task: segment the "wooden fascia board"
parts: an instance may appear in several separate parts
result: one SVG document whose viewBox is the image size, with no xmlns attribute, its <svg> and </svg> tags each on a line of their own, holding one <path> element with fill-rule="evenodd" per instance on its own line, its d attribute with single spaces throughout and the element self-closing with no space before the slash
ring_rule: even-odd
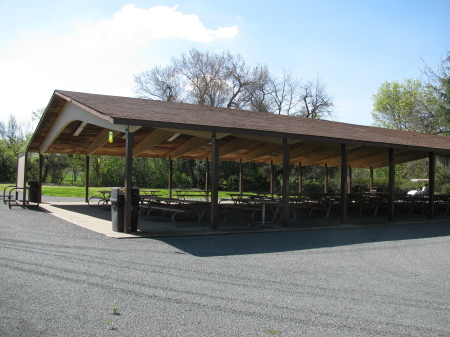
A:
<svg viewBox="0 0 450 337">
<path fill-rule="evenodd" d="M 159 144 L 170 137 L 174 134 L 172 131 L 170 131 L 159 129 L 155 129 L 150 133 L 140 142 L 134 147 L 133 152 L 133 157 L 135 157 L 141 153 L 154 146 Z"/>
<path fill-rule="evenodd" d="M 270 143 L 275 144 L 279 144 L 281 143 L 281 139 L 276 137 L 265 136 L 261 136 L 242 134 L 230 134 L 238 138 L 253 140 L 260 142 Z M 302 139 L 294 138 L 288 138 L 286 142 L 290 145 L 298 144 L 296 143 L 302 142 Z"/>
<path fill-rule="evenodd" d="M 161 128 L 161 130 L 165 130 L 174 133 L 172 134 L 179 133 L 195 137 L 199 137 L 207 139 L 211 139 L 212 133 L 208 131 L 200 131 L 181 129 L 177 129 Z M 216 133 L 216 139 L 221 139 L 231 134 L 227 133 L 222 133 L 218 132 L 220 133 Z"/>
<path fill-rule="evenodd" d="M 263 137 L 267 137 L 267 142 L 276 143 L 280 143 L 282 138 L 287 138 L 289 144 L 292 144 L 301 140 L 302 140 L 302 135 L 288 134 L 281 132 L 270 131 L 250 129 L 244 129 L 229 127 L 208 125 L 190 124 L 150 120 L 141 120 L 125 118 L 120 118 L 116 117 L 114 120 L 114 124 L 134 125 L 139 125 L 145 127 L 169 129 L 173 130 L 175 132 L 183 133 L 183 130 L 215 132 L 220 134 L 231 135 L 244 138 L 255 139 L 266 141 Z"/>
<path fill-rule="evenodd" d="M 182 156 L 211 142 L 211 139 L 207 139 L 198 137 L 193 137 L 174 150 L 165 157 L 174 159 L 178 158 Z"/>
<path fill-rule="evenodd" d="M 89 112 L 94 115 L 95 115 L 100 118 L 104 119 L 111 123 L 115 123 L 114 122 L 113 118 L 108 115 L 90 107 L 70 97 L 65 95 L 58 91 L 55 91 L 54 94 L 61 97 L 65 99 L 69 102 L 73 104 L 78 106 L 84 110 Z"/>
<path fill-rule="evenodd" d="M 399 150 L 404 149 L 422 151 L 431 151 L 437 153 L 447 153 L 449 149 L 441 148 L 420 147 L 420 144 L 414 145 L 407 145 L 399 143 L 389 143 L 376 141 L 353 139 L 348 139 L 340 137 L 331 137 L 309 134 L 298 134 L 258 129 L 249 129 L 211 125 L 187 124 L 183 123 L 151 120 L 141 120 L 125 118 L 120 118 L 116 117 L 113 124 L 138 125 L 148 127 L 181 130 L 201 131 L 212 132 L 227 134 L 243 138 L 252 138 L 261 140 L 267 137 L 264 141 L 272 143 L 279 143 L 284 138 L 288 139 L 289 145 L 301 141 L 315 142 L 324 144 L 328 143 L 333 144 L 340 144 L 344 143 L 348 146 L 361 146 L 387 149 L 392 148 Z"/>
<path fill-rule="evenodd" d="M 242 162 L 248 162 L 257 158 L 273 153 L 273 152 L 282 150 L 282 145 L 280 144 L 268 144 L 266 143 L 252 151 L 236 159 L 237 161 L 242 160 Z"/>
</svg>

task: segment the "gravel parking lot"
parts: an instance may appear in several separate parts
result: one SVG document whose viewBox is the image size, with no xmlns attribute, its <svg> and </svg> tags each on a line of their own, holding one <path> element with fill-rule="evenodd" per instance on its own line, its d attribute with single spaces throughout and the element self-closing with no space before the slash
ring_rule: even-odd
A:
<svg viewBox="0 0 450 337">
<path fill-rule="evenodd" d="M 449 222 L 280 232 L 161 238 L 112 239 L 64 221 L 48 213 L 16 207 L 11 210 L 1 202 L 0 212 L 0 336 L 304 336 L 450 336 L 450 226 Z"/>
</svg>

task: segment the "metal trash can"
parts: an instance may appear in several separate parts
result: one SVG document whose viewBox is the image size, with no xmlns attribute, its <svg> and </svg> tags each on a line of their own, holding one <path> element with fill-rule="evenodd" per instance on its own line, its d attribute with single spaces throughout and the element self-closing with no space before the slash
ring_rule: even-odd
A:
<svg viewBox="0 0 450 337">
<path fill-rule="evenodd" d="M 139 193 L 139 188 L 132 188 L 131 209 L 131 227 L 130 231 L 132 232 L 136 232 L 138 227 L 139 213 L 139 206 L 140 202 Z"/>
<path fill-rule="evenodd" d="M 120 188 L 113 187 L 111 193 L 110 199 L 111 207 L 112 230 L 116 232 L 124 232 L 124 194 L 120 192 Z"/>
<path fill-rule="evenodd" d="M 111 193 L 110 200 L 111 206 L 112 230 L 116 232 L 124 232 L 124 211 L 125 197 L 123 192 L 119 188 L 113 187 Z M 135 232 L 137 231 L 139 216 L 139 188 L 132 188 L 131 209 L 131 225 L 130 232 Z"/>
<path fill-rule="evenodd" d="M 29 196 L 28 198 L 29 202 L 35 202 L 35 203 L 39 202 L 39 182 L 37 181 L 28 181 L 29 192 Z"/>
</svg>

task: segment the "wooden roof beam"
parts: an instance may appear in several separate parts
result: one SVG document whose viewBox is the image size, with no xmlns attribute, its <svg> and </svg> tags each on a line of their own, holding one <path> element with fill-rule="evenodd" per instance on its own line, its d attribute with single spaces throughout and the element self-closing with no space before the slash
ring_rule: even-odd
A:
<svg viewBox="0 0 450 337">
<path fill-rule="evenodd" d="M 280 144 L 265 144 L 261 146 L 237 159 L 238 160 L 242 159 L 242 162 L 248 162 L 255 159 L 272 153 L 277 151 L 281 151 L 282 149 L 282 145 Z"/>
<path fill-rule="evenodd" d="M 173 132 L 159 129 L 155 129 L 133 148 L 133 157 L 135 157 L 141 153 L 145 152 L 148 149 L 156 145 L 157 145 L 175 134 Z"/>
<path fill-rule="evenodd" d="M 103 129 L 94 140 L 88 147 L 86 150 L 86 155 L 90 155 L 95 154 L 95 152 L 101 148 L 107 143 L 108 143 L 110 130 L 108 129 Z M 116 136 L 121 132 L 116 131 L 112 131 L 115 137 Z"/>
<path fill-rule="evenodd" d="M 362 147 L 351 150 L 348 151 L 348 160 L 349 164 L 357 160 L 376 155 L 380 153 L 385 153 L 383 152 L 388 150 L 386 149 L 381 149 L 363 148 Z M 333 158 L 326 162 L 329 167 L 335 166 L 339 166 L 341 163 L 341 156 Z"/>
<path fill-rule="evenodd" d="M 394 153 L 394 156 L 395 164 L 399 164 L 413 161 L 426 158 L 428 157 L 428 152 L 406 152 L 404 153 Z M 376 163 L 372 163 L 371 165 L 364 165 L 363 167 L 368 168 L 371 166 L 375 169 L 375 168 L 379 168 L 388 166 L 389 164 L 388 160 L 384 160 Z"/>
<path fill-rule="evenodd" d="M 384 149 L 386 150 L 382 152 L 375 155 L 369 156 L 348 163 L 353 167 L 366 167 L 375 166 L 379 164 L 380 163 L 388 163 L 389 161 L 388 153 L 388 149 Z M 408 152 L 407 150 L 404 150 L 400 151 L 394 152 L 394 159 L 398 156 L 403 153 Z"/>
<path fill-rule="evenodd" d="M 187 141 L 167 155 L 166 154 L 166 158 L 170 158 L 175 159 L 180 157 L 207 144 L 211 143 L 211 139 L 207 139 L 198 137 L 193 137 Z"/>
<path fill-rule="evenodd" d="M 301 164 L 305 166 L 314 164 L 318 162 L 326 161 L 327 159 L 334 158 L 339 155 L 340 157 L 341 151 L 340 149 L 335 149 L 329 148 L 331 149 L 326 149 L 307 157 L 301 160 Z"/>
<path fill-rule="evenodd" d="M 322 151 L 326 149 L 325 147 L 315 145 L 307 144 L 301 144 L 301 145 L 291 149 L 290 152 L 291 163 L 300 162 L 303 157 Z M 272 159 L 273 164 L 281 164 L 283 160 L 283 154 Z M 270 164 L 270 162 L 267 163 Z"/>
<path fill-rule="evenodd" d="M 234 139 L 233 139 L 227 143 L 220 147 L 219 152 L 220 156 L 225 156 L 229 154 L 254 144 L 258 142 L 257 140 L 248 139 L 244 138 L 236 138 Z"/>
</svg>

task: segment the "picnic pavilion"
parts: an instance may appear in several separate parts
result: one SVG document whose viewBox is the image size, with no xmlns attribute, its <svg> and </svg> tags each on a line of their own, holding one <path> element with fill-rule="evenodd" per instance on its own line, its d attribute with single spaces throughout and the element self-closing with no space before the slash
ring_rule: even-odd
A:
<svg viewBox="0 0 450 337">
<path fill-rule="evenodd" d="M 429 158 L 429 202 L 428 217 L 433 218 L 435 156 L 450 156 L 450 140 L 446 137 L 321 120 L 315 120 L 298 117 L 152 100 L 55 90 L 29 143 L 26 153 L 38 153 L 40 157 L 39 186 L 42 186 L 43 153 L 81 154 L 86 156 L 86 200 L 88 196 L 89 155 L 124 156 L 126 162 L 124 189 L 125 200 L 124 225 L 125 232 L 130 231 L 131 217 L 132 170 L 134 156 L 174 159 L 188 159 L 205 160 L 210 164 L 211 173 L 209 177 L 211 189 L 210 209 L 211 213 L 210 225 L 212 229 L 217 229 L 219 204 L 218 193 L 218 177 L 219 161 L 248 162 L 283 165 L 283 180 L 281 198 L 282 226 L 288 226 L 289 208 L 289 166 L 294 165 L 319 165 L 325 168 L 339 166 L 341 173 L 340 209 L 340 223 L 347 223 L 348 174 L 351 168 L 365 168 L 371 170 L 382 167 L 389 167 L 389 183 L 387 199 L 389 221 L 394 219 L 394 203 L 395 165 L 424 158 Z M 114 136 L 114 142 L 108 142 L 110 131 Z"/>
</svg>

